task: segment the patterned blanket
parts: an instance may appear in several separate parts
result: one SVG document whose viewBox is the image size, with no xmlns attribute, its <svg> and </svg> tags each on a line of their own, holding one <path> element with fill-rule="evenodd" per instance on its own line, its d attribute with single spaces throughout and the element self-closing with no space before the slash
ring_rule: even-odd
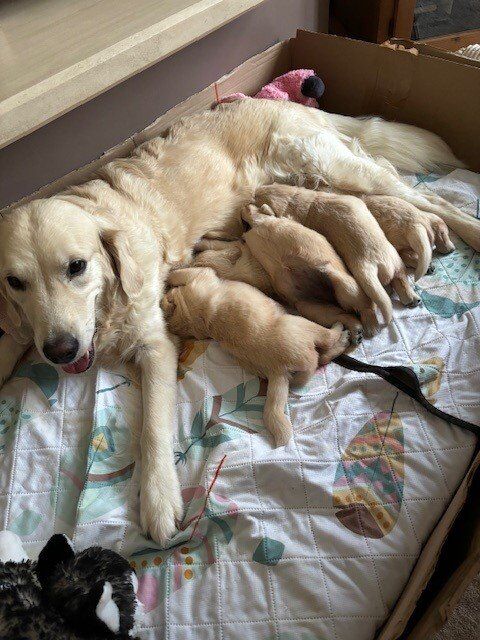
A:
<svg viewBox="0 0 480 640">
<path fill-rule="evenodd" d="M 334 364 L 323 367 L 306 387 L 291 393 L 288 406 L 295 433 L 288 447 L 275 449 L 261 422 L 266 384 L 243 370 L 213 342 L 186 342 L 178 371 L 178 424 L 175 430 L 175 456 L 186 506 L 185 517 L 169 549 L 160 549 L 142 536 L 138 526 L 138 466 L 134 462 L 141 412 L 140 391 L 125 368 L 116 371 L 92 370 L 81 376 L 61 376 L 34 353 L 28 354 L 0 395 L 0 526 L 20 534 L 32 556 L 54 532 L 66 532 L 79 548 L 99 542 L 126 555 L 138 572 L 144 616 L 140 637 L 176 640 L 254 640 L 371 640 L 399 597 L 425 541 L 448 504 L 471 460 L 475 436 L 436 419 L 376 376 L 349 372 Z M 411 311 L 395 303 L 394 323 L 356 350 L 355 357 L 374 363 L 411 365 L 421 379 L 425 395 L 444 410 L 474 422 L 478 420 L 480 399 L 480 257 L 456 238 L 456 253 L 435 258 L 436 272 L 416 283 L 424 305 Z M 479 216 L 480 176 L 458 169 L 447 176 L 407 176 L 409 183 L 441 194 L 472 215 Z"/>
</svg>

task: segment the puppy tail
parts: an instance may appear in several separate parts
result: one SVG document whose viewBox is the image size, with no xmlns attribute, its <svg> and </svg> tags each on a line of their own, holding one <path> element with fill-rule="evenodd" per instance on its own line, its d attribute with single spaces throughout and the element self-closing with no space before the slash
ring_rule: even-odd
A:
<svg viewBox="0 0 480 640">
<path fill-rule="evenodd" d="M 380 281 L 378 277 L 378 270 L 373 264 L 364 264 L 361 270 L 356 273 L 357 280 L 366 294 L 380 309 L 384 319 L 387 324 L 391 323 L 393 311 L 391 300 Z"/>
<path fill-rule="evenodd" d="M 415 273 L 415 280 L 419 279 L 425 275 L 429 267 L 432 260 L 432 248 L 426 228 L 420 224 L 416 224 L 414 228 L 407 233 L 407 239 L 411 247 L 418 254 L 418 261 Z"/>
<path fill-rule="evenodd" d="M 292 435 L 292 426 L 290 421 L 284 412 L 288 398 L 289 384 L 288 378 L 284 375 L 273 375 L 269 377 L 263 416 L 264 425 L 273 436 L 275 440 L 276 446 L 283 446 L 287 444 Z"/>
</svg>

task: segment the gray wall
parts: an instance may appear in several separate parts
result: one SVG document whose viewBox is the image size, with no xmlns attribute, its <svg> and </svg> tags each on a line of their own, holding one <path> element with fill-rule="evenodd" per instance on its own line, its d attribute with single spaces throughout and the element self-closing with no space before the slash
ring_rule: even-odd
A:
<svg viewBox="0 0 480 640">
<path fill-rule="evenodd" d="M 252 56 L 279 41 L 294 35 L 297 28 L 304 28 L 316 31 L 328 31 L 328 0 L 267 0 L 263 4 L 203 39 L 155 65 L 18 141 L 0 150 L 0 208 L 13 202 L 73 170 L 86 164 L 137 131 L 142 129 L 174 105 L 202 89 Z"/>
</svg>

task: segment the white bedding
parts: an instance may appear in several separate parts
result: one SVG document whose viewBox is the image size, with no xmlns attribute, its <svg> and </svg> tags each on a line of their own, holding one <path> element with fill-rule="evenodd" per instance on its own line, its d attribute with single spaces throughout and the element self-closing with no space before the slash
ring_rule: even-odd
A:
<svg viewBox="0 0 480 640">
<path fill-rule="evenodd" d="M 139 391 L 123 368 L 115 372 L 92 370 L 85 375 L 60 377 L 34 353 L 29 354 L 0 394 L 0 526 L 19 533 L 33 556 L 54 532 L 67 532 L 79 548 L 100 543 L 130 557 L 138 572 L 145 615 L 139 637 L 175 640 L 251 639 L 260 640 L 370 640 L 389 614 L 409 576 L 425 540 L 451 499 L 471 460 L 475 439 L 471 434 L 441 422 L 377 377 L 348 372 L 333 363 L 320 370 L 305 390 L 291 394 L 288 407 L 295 433 L 289 446 L 276 450 L 261 424 L 265 384 L 243 371 L 212 342 L 187 343 L 179 370 L 178 421 L 174 444 L 187 512 L 170 550 L 159 550 L 138 532 L 138 472 L 131 446 L 131 432 L 139 429 L 141 409 Z M 455 254 L 435 258 L 436 273 L 418 282 L 424 305 L 411 311 L 395 303 L 394 323 L 356 351 L 356 357 L 375 363 L 413 365 L 424 382 L 423 391 L 441 408 L 473 422 L 480 422 L 480 257 L 458 240 Z M 447 176 L 408 176 L 408 181 L 441 194 L 470 213 L 479 217 L 480 176 L 458 169 Z"/>
</svg>

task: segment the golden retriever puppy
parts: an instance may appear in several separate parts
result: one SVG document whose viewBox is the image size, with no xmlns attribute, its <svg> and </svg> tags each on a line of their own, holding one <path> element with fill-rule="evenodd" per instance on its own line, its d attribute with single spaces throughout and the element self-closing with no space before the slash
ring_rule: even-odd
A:
<svg viewBox="0 0 480 640">
<path fill-rule="evenodd" d="M 211 268 L 188 268 L 170 272 L 169 283 L 174 287 L 163 297 L 162 306 L 171 331 L 180 336 L 200 339 L 211 338 L 217 340 L 224 349 L 233 355 L 246 370 L 268 380 L 268 387 L 264 410 L 264 424 L 274 437 L 277 446 L 286 445 L 292 434 L 292 426 L 284 411 L 287 400 L 290 379 L 297 384 L 305 384 L 320 364 L 325 364 L 346 350 L 350 341 L 350 334 L 339 322 L 331 329 L 327 329 L 301 317 L 287 314 L 280 305 L 249 285 L 239 282 L 221 280 Z"/>
<path fill-rule="evenodd" d="M 417 280 L 429 271 L 432 255 L 433 245 L 441 253 L 449 253 L 456 248 L 450 239 L 447 225 L 435 214 L 420 210 L 412 204 L 394 196 L 374 195 L 365 195 L 362 199 L 379 224 L 391 244 L 395 247 L 406 264 L 415 269 L 415 279 Z"/>
<path fill-rule="evenodd" d="M 326 326 L 341 322 L 351 331 L 353 344 L 359 344 L 363 339 L 363 326 L 368 336 L 373 334 L 378 324 L 373 304 L 348 271 L 344 263 L 332 246 L 324 236 L 288 218 L 276 218 L 274 212 L 267 204 L 260 208 L 251 205 L 244 209 L 242 217 L 252 227 L 244 236 L 245 243 L 253 255 L 267 272 L 274 289 L 279 296 L 310 320 Z M 361 322 L 353 314 L 360 313 Z"/>
<path fill-rule="evenodd" d="M 255 218 L 259 224 L 245 234 L 244 238 L 249 240 L 225 241 L 205 239 L 196 244 L 199 251 L 191 265 L 199 267 L 211 267 L 220 278 L 244 282 L 297 309 L 301 315 L 317 323 L 329 327 L 339 321 L 351 331 L 352 344 L 357 345 L 362 341 L 365 327 L 365 335 L 372 335 L 378 323 L 373 305 L 346 269 L 344 264 L 324 237 L 291 220 L 275 218 L 272 210 L 262 212 L 251 204 L 242 215 L 253 227 Z M 344 311 L 354 311 L 358 308 L 362 309 L 362 324 L 357 317 Z M 248 246 L 254 243 L 258 260 Z M 261 223 L 267 217 L 266 225 Z M 266 246 L 263 252 L 263 242 Z"/>
<path fill-rule="evenodd" d="M 418 306 L 420 300 L 408 280 L 404 265 L 397 251 L 387 239 L 379 225 L 362 200 L 354 196 L 308 190 L 301 187 L 274 184 L 258 188 L 255 193 L 255 205 L 260 206 L 266 204 L 271 207 L 277 217 L 285 217 L 295 220 L 325 236 L 345 262 L 348 268 L 360 286 L 373 303 L 378 305 L 386 322 L 390 322 L 392 318 L 392 303 L 383 286 L 391 285 L 403 304 L 410 307 Z"/>
</svg>

